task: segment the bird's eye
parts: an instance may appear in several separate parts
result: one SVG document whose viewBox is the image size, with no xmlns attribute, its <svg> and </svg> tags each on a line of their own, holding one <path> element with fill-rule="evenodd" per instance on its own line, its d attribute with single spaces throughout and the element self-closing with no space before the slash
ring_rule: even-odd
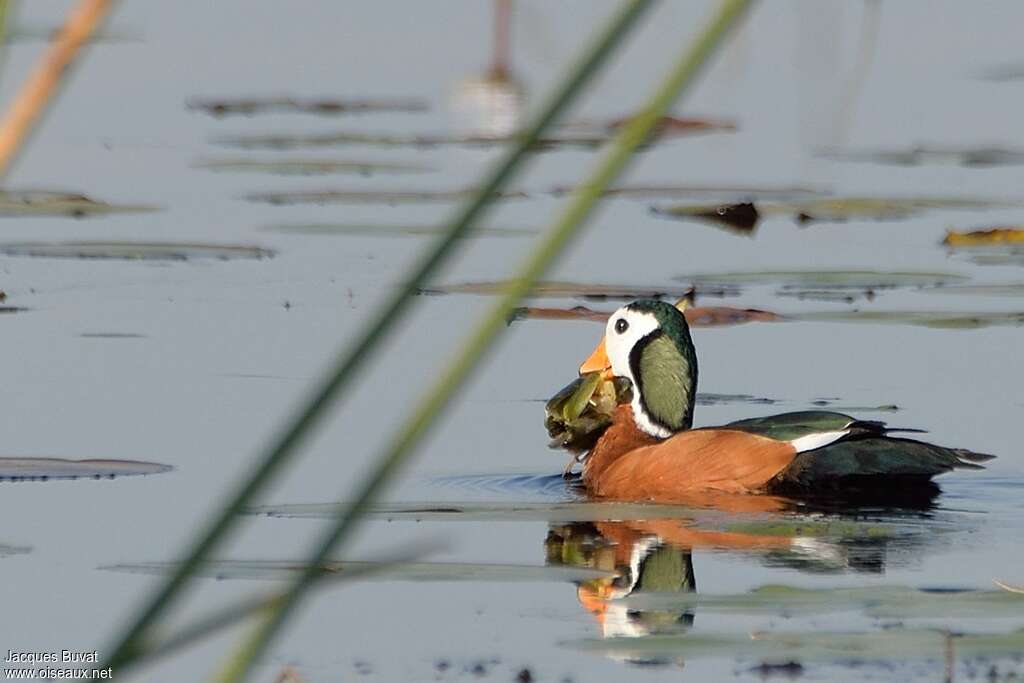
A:
<svg viewBox="0 0 1024 683">
<path fill-rule="evenodd" d="M 629 327 L 629 323 L 623 318 L 621 318 L 616 321 L 615 325 L 615 329 L 617 333 L 622 334 L 626 332 Z"/>
</svg>

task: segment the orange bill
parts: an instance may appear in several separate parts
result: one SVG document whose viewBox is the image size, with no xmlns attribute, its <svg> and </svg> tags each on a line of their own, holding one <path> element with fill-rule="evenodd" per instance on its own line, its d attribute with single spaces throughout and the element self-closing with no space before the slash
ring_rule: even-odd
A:
<svg viewBox="0 0 1024 683">
<path fill-rule="evenodd" d="M 579 371 L 581 375 L 592 372 L 601 372 L 603 378 L 610 380 L 613 376 L 610 360 L 607 356 L 605 338 L 603 338 L 588 359 L 580 366 Z"/>
</svg>

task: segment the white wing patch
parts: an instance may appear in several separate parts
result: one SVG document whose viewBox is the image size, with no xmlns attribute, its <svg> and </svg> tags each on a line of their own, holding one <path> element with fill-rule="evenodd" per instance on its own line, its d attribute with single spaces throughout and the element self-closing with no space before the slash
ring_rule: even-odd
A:
<svg viewBox="0 0 1024 683">
<path fill-rule="evenodd" d="M 805 452 L 819 448 L 835 442 L 841 439 L 851 432 L 848 428 L 843 430 L 822 432 L 806 435 L 790 441 L 797 453 Z"/>
</svg>

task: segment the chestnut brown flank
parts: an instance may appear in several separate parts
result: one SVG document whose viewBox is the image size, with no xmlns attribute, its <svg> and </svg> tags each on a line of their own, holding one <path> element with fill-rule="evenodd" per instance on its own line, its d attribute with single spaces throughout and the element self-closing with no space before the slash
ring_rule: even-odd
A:
<svg viewBox="0 0 1024 683">
<path fill-rule="evenodd" d="M 791 444 L 744 432 L 725 429 L 700 429 L 684 431 L 662 441 L 652 437 L 637 428 L 629 405 L 617 407 L 612 423 L 588 457 L 583 472 L 584 482 L 591 494 L 601 497 L 623 500 L 669 502 L 682 501 L 695 491 L 712 490 L 733 493 L 762 492 L 768 482 L 791 463 L 797 453 Z"/>
</svg>

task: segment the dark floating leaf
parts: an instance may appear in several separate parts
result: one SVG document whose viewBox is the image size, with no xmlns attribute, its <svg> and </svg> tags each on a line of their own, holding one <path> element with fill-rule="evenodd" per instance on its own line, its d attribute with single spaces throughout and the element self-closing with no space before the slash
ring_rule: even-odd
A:
<svg viewBox="0 0 1024 683">
<path fill-rule="evenodd" d="M 929 210 L 947 209 L 974 210 L 1021 206 L 1022 201 L 969 198 L 931 197 L 878 198 L 874 197 L 815 198 L 790 202 L 755 202 L 751 207 L 758 216 L 792 216 L 798 223 L 819 222 L 839 222 L 855 219 L 889 220 L 905 218 L 913 214 Z M 651 207 L 654 213 L 672 218 L 713 220 L 718 216 L 727 216 L 736 205 L 692 204 Z"/>
<path fill-rule="evenodd" d="M 370 190 L 364 191 L 333 190 L 313 191 L 267 192 L 250 193 L 243 197 L 246 201 L 266 203 L 276 205 L 350 203 L 379 203 L 390 204 L 431 202 L 436 201 L 447 202 L 460 200 L 475 194 L 475 188 L 465 188 L 457 190 L 387 191 Z M 528 198 L 528 193 L 521 191 L 512 190 L 494 193 L 493 198 L 503 200 Z"/>
<path fill-rule="evenodd" d="M 187 102 L 187 108 L 218 117 L 233 115 L 253 116 L 259 114 L 284 113 L 300 113 L 331 116 L 344 114 L 363 113 L 392 112 L 414 113 L 428 111 L 430 106 L 426 100 L 409 98 L 366 99 L 306 98 L 283 97 L 259 97 L 214 99 L 194 98 Z"/>
<path fill-rule="evenodd" d="M 183 261 L 197 259 L 257 259 L 270 258 L 276 253 L 272 250 L 254 246 L 219 244 L 139 242 L 70 241 L 66 242 L 36 242 L 0 243 L 0 254 L 11 256 L 78 259 L 109 259 L 163 261 Z"/>
<path fill-rule="evenodd" d="M 171 466 L 150 462 L 126 460 L 70 460 L 54 458 L 0 458 L 0 481 L 14 482 L 31 481 L 44 481 L 54 479 L 71 479 L 86 478 L 99 479 L 162 473 L 172 470 Z"/>
<path fill-rule="evenodd" d="M 203 159 L 194 163 L 192 167 L 220 172 L 244 172 L 283 175 L 316 175 L 339 174 L 357 174 L 366 176 L 383 173 L 391 174 L 420 173 L 432 170 L 429 166 L 419 164 L 370 161 L 329 160 L 321 159 L 225 159 Z"/>
<path fill-rule="evenodd" d="M 671 299 L 679 299 L 691 296 L 692 288 L 675 286 L 661 287 L 649 287 L 630 285 L 586 283 L 577 283 L 561 281 L 547 281 L 537 283 L 529 295 L 534 298 L 578 298 L 592 300 L 630 300 L 642 298 Z M 460 294 L 496 295 L 508 285 L 507 281 L 493 281 L 450 284 L 421 289 L 419 293 L 429 295 Z"/>
<path fill-rule="evenodd" d="M 338 224 L 327 223 L 318 224 L 287 224 L 267 226 L 261 229 L 272 232 L 308 235 L 343 236 L 407 237 L 431 236 L 446 233 L 449 229 L 447 225 Z M 530 228 L 502 227 L 484 227 L 475 229 L 470 237 L 480 236 L 495 237 L 519 237 L 537 234 L 538 230 Z"/>
<path fill-rule="evenodd" d="M 558 582 L 571 582 L 613 577 L 613 572 L 582 568 L 529 565 L 426 562 L 400 562 L 386 563 L 347 560 L 327 562 L 321 566 L 324 572 L 341 575 L 347 571 L 360 572 L 360 579 L 424 582 L 476 581 L 508 583 L 553 581 Z M 221 580 L 235 579 L 252 580 L 290 580 L 307 566 L 302 562 L 278 561 L 274 560 L 230 561 L 211 561 L 198 570 L 198 575 Z M 178 565 L 172 562 L 145 562 L 117 564 L 99 567 L 104 570 L 147 575 L 165 575 L 176 570 Z"/>
<path fill-rule="evenodd" d="M 80 194 L 40 190 L 28 190 L 26 191 L 0 191 L 0 216 L 66 216 L 80 218 L 96 215 L 123 213 L 134 213 L 156 211 L 156 207 L 144 205 L 116 205 L 95 200 Z"/>
<path fill-rule="evenodd" d="M 840 161 L 865 162 L 904 166 L 916 166 L 928 164 L 951 164 L 980 167 L 1024 164 L 1024 151 L 997 147 L 952 147 L 920 145 L 901 149 L 854 150 L 829 149 L 821 151 L 818 156 Z"/>
<path fill-rule="evenodd" d="M 688 307 L 684 313 L 690 325 L 696 327 L 726 326 L 758 321 L 769 322 L 783 320 L 782 316 L 769 311 L 754 309 L 747 309 L 723 306 L 709 306 L 705 307 Z M 600 311 L 581 306 L 567 309 L 538 307 L 520 307 L 514 310 L 511 320 L 536 319 L 559 320 L 583 320 L 605 323 L 613 311 Z"/>
<path fill-rule="evenodd" d="M 0 314 L 6 314 L 24 312 L 30 309 L 16 306 L 0 306 Z"/>
</svg>

